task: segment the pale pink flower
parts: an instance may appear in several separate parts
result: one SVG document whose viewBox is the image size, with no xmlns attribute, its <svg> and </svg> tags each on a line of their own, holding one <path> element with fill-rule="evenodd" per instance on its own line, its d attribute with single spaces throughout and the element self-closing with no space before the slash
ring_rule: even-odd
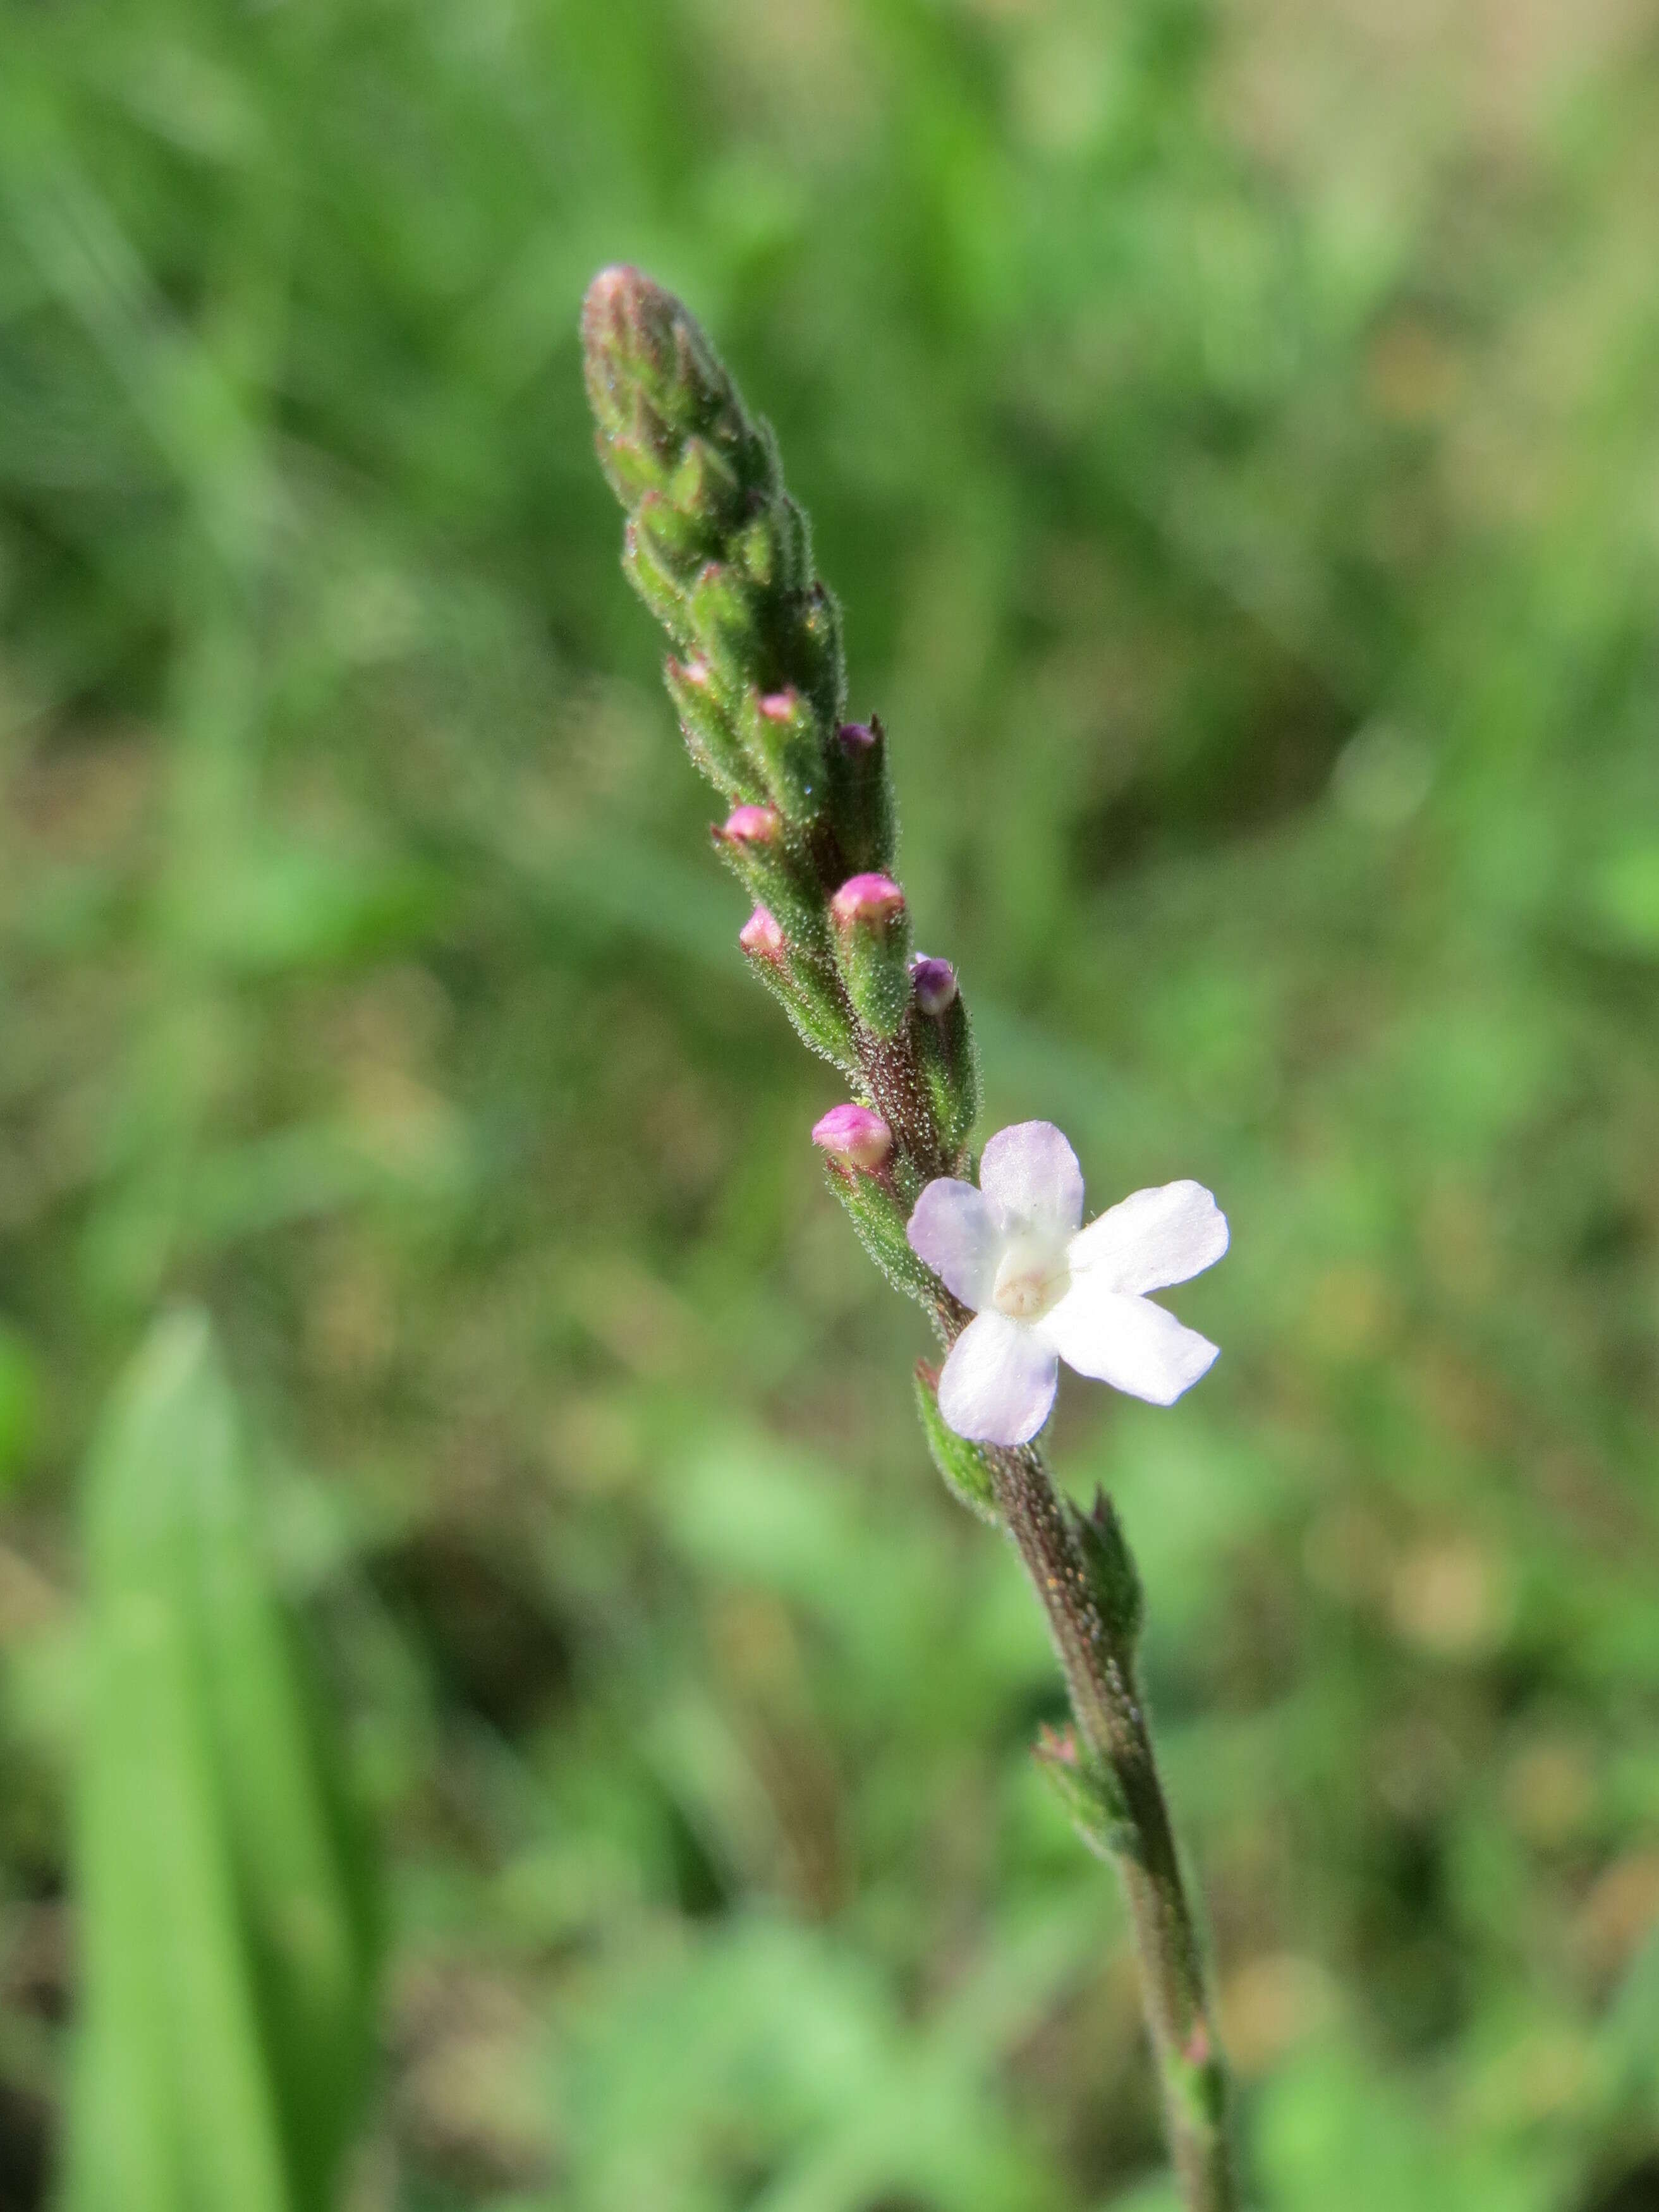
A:
<svg viewBox="0 0 1659 2212">
<path fill-rule="evenodd" d="M 1064 1135 L 1051 1123 L 1033 1121 L 1001 1130 L 984 1146 L 979 1186 L 953 1178 L 937 1178 L 922 1189 L 908 1225 L 908 1243 L 975 1316 L 953 1346 L 939 1378 L 939 1403 L 945 1421 L 964 1437 L 1005 1445 L 1026 1443 L 1047 1420 L 1056 1393 L 1059 1362 L 1155 1404 L 1170 1405 L 1207 1370 L 1218 1350 L 1145 1294 L 1188 1279 L 1219 1260 L 1229 1246 L 1228 1224 L 1211 1193 L 1190 1180 L 1135 1192 L 1083 1229 L 1084 1183 L 1077 1158 Z"/>
</svg>

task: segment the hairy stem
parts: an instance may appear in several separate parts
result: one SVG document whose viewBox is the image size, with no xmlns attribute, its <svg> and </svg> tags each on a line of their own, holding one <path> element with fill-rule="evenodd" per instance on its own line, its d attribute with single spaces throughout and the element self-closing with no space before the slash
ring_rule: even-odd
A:
<svg viewBox="0 0 1659 2212">
<path fill-rule="evenodd" d="M 1225 2122 L 1226 2082 L 1206 1981 L 1202 1954 L 1137 1681 L 1133 1640 L 1114 1626 L 1099 1606 L 1077 1540 L 1039 1450 L 1030 1446 L 990 1452 L 999 1507 L 1048 1618 L 1082 1742 L 1113 1779 L 1119 1814 L 1111 1850 L 1127 1900 L 1171 2152 L 1188 2212 L 1233 2212 L 1238 2199 Z"/>
<path fill-rule="evenodd" d="M 947 1348 L 971 1316 L 909 1247 L 906 1219 L 927 1182 L 964 1170 L 978 1104 L 977 1061 L 968 1014 L 948 962 L 913 957 L 909 915 L 894 866 L 894 810 L 882 723 L 848 724 L 838 611 L 813 568 L 806 517 L 785 489 L 776 450 L 684 306 L 635 269 L 601 270 L 583 304 L 585 368 L 601 463 L 626 512 L 624 569 L 674 645 L 664 672 L 693 760 L 735 810 L 714 832 L 716 847 L 757 902 L 738 941 L 805 1042 L 841 1068 L 857 1097 L 819 1125 L 830 1182 L 867 1249 L 893 1284 L 930 1310 Z M 1128 1899 L 1175 2161 L 1188 2212 L 1228 2212 L 1237 2203 L 1224 2128 L 1224 2079 L 1204 1985 L 1202 1960 L 1134 1675 L 1139 1586 L 1108 1500 L 1085 1519 L 1060 1500 L 1036 1449 L 994 1449 L 959 1437 L 941 1419 L 933 1370 L 918 1370 L 918 1410 L 940 1473 L 963 1503 L 1011 1531 L 1047 1613 L 1070 1691 L 1080 1744 L 1041 1746 L 1091 1846 L 1116 1862 Z M 833 1152 L 827 1127 L 842 1112 L 879 1133 L 874 1152 Z"/>
</svg>

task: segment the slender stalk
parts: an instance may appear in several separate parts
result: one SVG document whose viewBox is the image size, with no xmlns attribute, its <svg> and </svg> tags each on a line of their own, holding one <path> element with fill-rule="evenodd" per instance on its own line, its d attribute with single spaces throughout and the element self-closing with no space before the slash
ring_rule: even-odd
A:
<svg viewBox="0 0 1659 2212">
<path fill-rule="evenodd" d="M 1082 1744 L 1110 1774 L 1118 1806 L 1110 1848 L 1127 1901 L 1173 2161 L 1188 2212 L 1233 2212 L 1238 2199 L 1225 2122 L 1226 2080 L 1206 1986 L 1202 1953 L 1137 1681 L 1133 1642 L 1099 1605 L 1073 1527 L 1059 1499 L 1040 1450 L 1030 1446 L 990 1451 L 998 1505 L 1049 1622 Z"/>
<path fill-rule="evenodd" d="M 906 1222 L 927 1183 L 967 1171 L 978 1099 L 977 1060 L 968 1012 L 948 962 L 914 956 L 908 907 L 894 867 L 894 811 L 881 722 L 849 723 L 836 604 L 814 571 L 806 517 L 786 490 L 771 432 L 752 417 L 705 336 L 681 303 L 635 270 L 616 267 L 596 276 L 583 307 L 585 365 L 601 463 L 626 513 L 624 570 L 674 645 L 664 672 L 693 761 L 733 808 L 714 843 L 757 902 L 738 939 L 757 975 L 780 1000 L 804 1041 L 841 1069 L 857 1100 L 831 1109 L 815 1131 L 831 1185 L 877 1265 L 930 1313 L 947 1347 L 971 1317 L 909 1246 Z M 1127 1896 L 1175 2163 L 1188 2212 L 1231 2212 L 1237 2201 L 1224 2125 L 1224 2077 L 1204 1984 L 1202 1959 L 1134 1675 L 1140 1591 L 1115 1513 L 1103 1498 L 1086 1517 L 1058 1498 L 1036 1449 L 999 1449 L 963 1440 L 942 1421 L 933 1370 L 918 1370 L 918 1410 L 939 1472 L 965 1504 L 1011 1533 L 1046 1612 L 1070 1692 L 1079 1738 L 1037 1747 L 1091 1848 L 1116 1863 Z"/>
</svg>

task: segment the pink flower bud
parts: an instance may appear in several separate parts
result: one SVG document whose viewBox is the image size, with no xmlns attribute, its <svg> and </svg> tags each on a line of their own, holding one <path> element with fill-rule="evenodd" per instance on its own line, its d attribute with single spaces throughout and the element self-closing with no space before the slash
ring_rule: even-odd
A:
<svg viewBox="0 0 1659 2212">
<path fill-rule="evenodd" d="M 762 696 L 758 703 L 758 712 L 763 718 L 774 722 L 787 723 L 793 718 L 798 705 L 798 695 L 791 690 Z"/>
<path fill-rule="evenodd" d="M 957 976 L 951 963 L 942 958 L 918 956 L 911 963 L 910 973 L 917 1006 L 927 1016 L 939 1016 L 947 1010 L 957 995 Z"/>
<path fill-rule="evenodd" d="M 762 805 L 746 804 L 737 807 L 714 834 L 718 841 L 742 846 L 770 845 L 776 842 L 781 828 L 781 817 L 775 809 Z"/>
<path fill-rule="evenodd" d="M 879 1114 L 850 1103 L 832 1107 L 811 1130 L 811 1140 L 834 1159 L 866 1170 L 878 1168 L 886 1160 L 892 1148 L 891 1130 Z"/>
<path fill-rule="evenodd" d="M 838 924 L 882 923 L 903 911 L 905 902 L 902 890 L 889 876 L 868 872 L 850 878 L 835 892 L 830 903 L 833 916 Z"/>
<path fill-rule="evenodd" d="M 706 687 L 709 679 L 709 672 L 707 663 L 698 657 L 678 666 L 678 672 L 684 681 L 700 689 Z"/>
<path fill-rule="evenodd" d="M 869 752 L 878 741 L 876 730 L 863 723 L 850 722 L 839 725 L 836 734 L 838 741 L 844 753 L 851 759 Z"/>
<path fill-rule="evenodd" d="M 749 919 L 738 933 L 739 945 L 750 955 L 775 960 L 781 957 L 786 949 L 786 942 L 782 930 L 773 915 L 764 906 L 757 905 Z"/>
</svg>

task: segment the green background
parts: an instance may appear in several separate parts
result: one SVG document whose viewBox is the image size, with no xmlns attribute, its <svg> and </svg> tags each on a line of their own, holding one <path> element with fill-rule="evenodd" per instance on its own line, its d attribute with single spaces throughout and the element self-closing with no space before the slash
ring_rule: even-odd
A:
<svg viewBox="0 0 1659 2212">
<path fill-rule="evenodd" d="M 342 2200 L 356 2212 L 1036 2212 L 1167 2205 L 1121 1912 L 1028 1758 L 1060 1696 L 1036 1610 L 1007 1551 L 943 1495 L 909 1407 L 922 1328 L 860 1255 L 805 1140 L 834 1091 L 741 969 L 738 896 L 704 849 L 712 802 L 682 756 L 590 443 L 574 333 L 593 268 L 627 258 L 684 292 L 780 440 L 846 619 L 854 708 L 889 723 L 920 941 L 957 960 L 980 1026 L 991 1127 L 1042 1115 L 1073 1137 L 1096 1204 L 1178 1175 L 1213 1187 L 1234 1230 L 1226 1263 L 1173 1300 L 1224 1357 L 1172 1413 L 1066 1381 L 1054 1437 L 1065 1480 L 1116 1495 L 1149 1585 L 1148 1680 L 1176 1808 L 1208 1903 L 1253 2203 L 1305 2212 L 1642 2212 L 1659 2203 L 1659 24 L 1649 5 L 1188 0 L 283 0 L 0 4 L 0 2203 L 37 2205 L 69 2092 L 79 1972 L 71 1808 L 102 1711 L 76 1484 L 100 1403 L 156 1312 L 186 1296 L 213 1314 L 253 1447 L 265 1571 L 301 1624 L 380 1860 L 386 1944 L 375 2065 Z M 116 2129 L 114 2075 L 88 2075 L 76 2126 Z"/>
</svg>

